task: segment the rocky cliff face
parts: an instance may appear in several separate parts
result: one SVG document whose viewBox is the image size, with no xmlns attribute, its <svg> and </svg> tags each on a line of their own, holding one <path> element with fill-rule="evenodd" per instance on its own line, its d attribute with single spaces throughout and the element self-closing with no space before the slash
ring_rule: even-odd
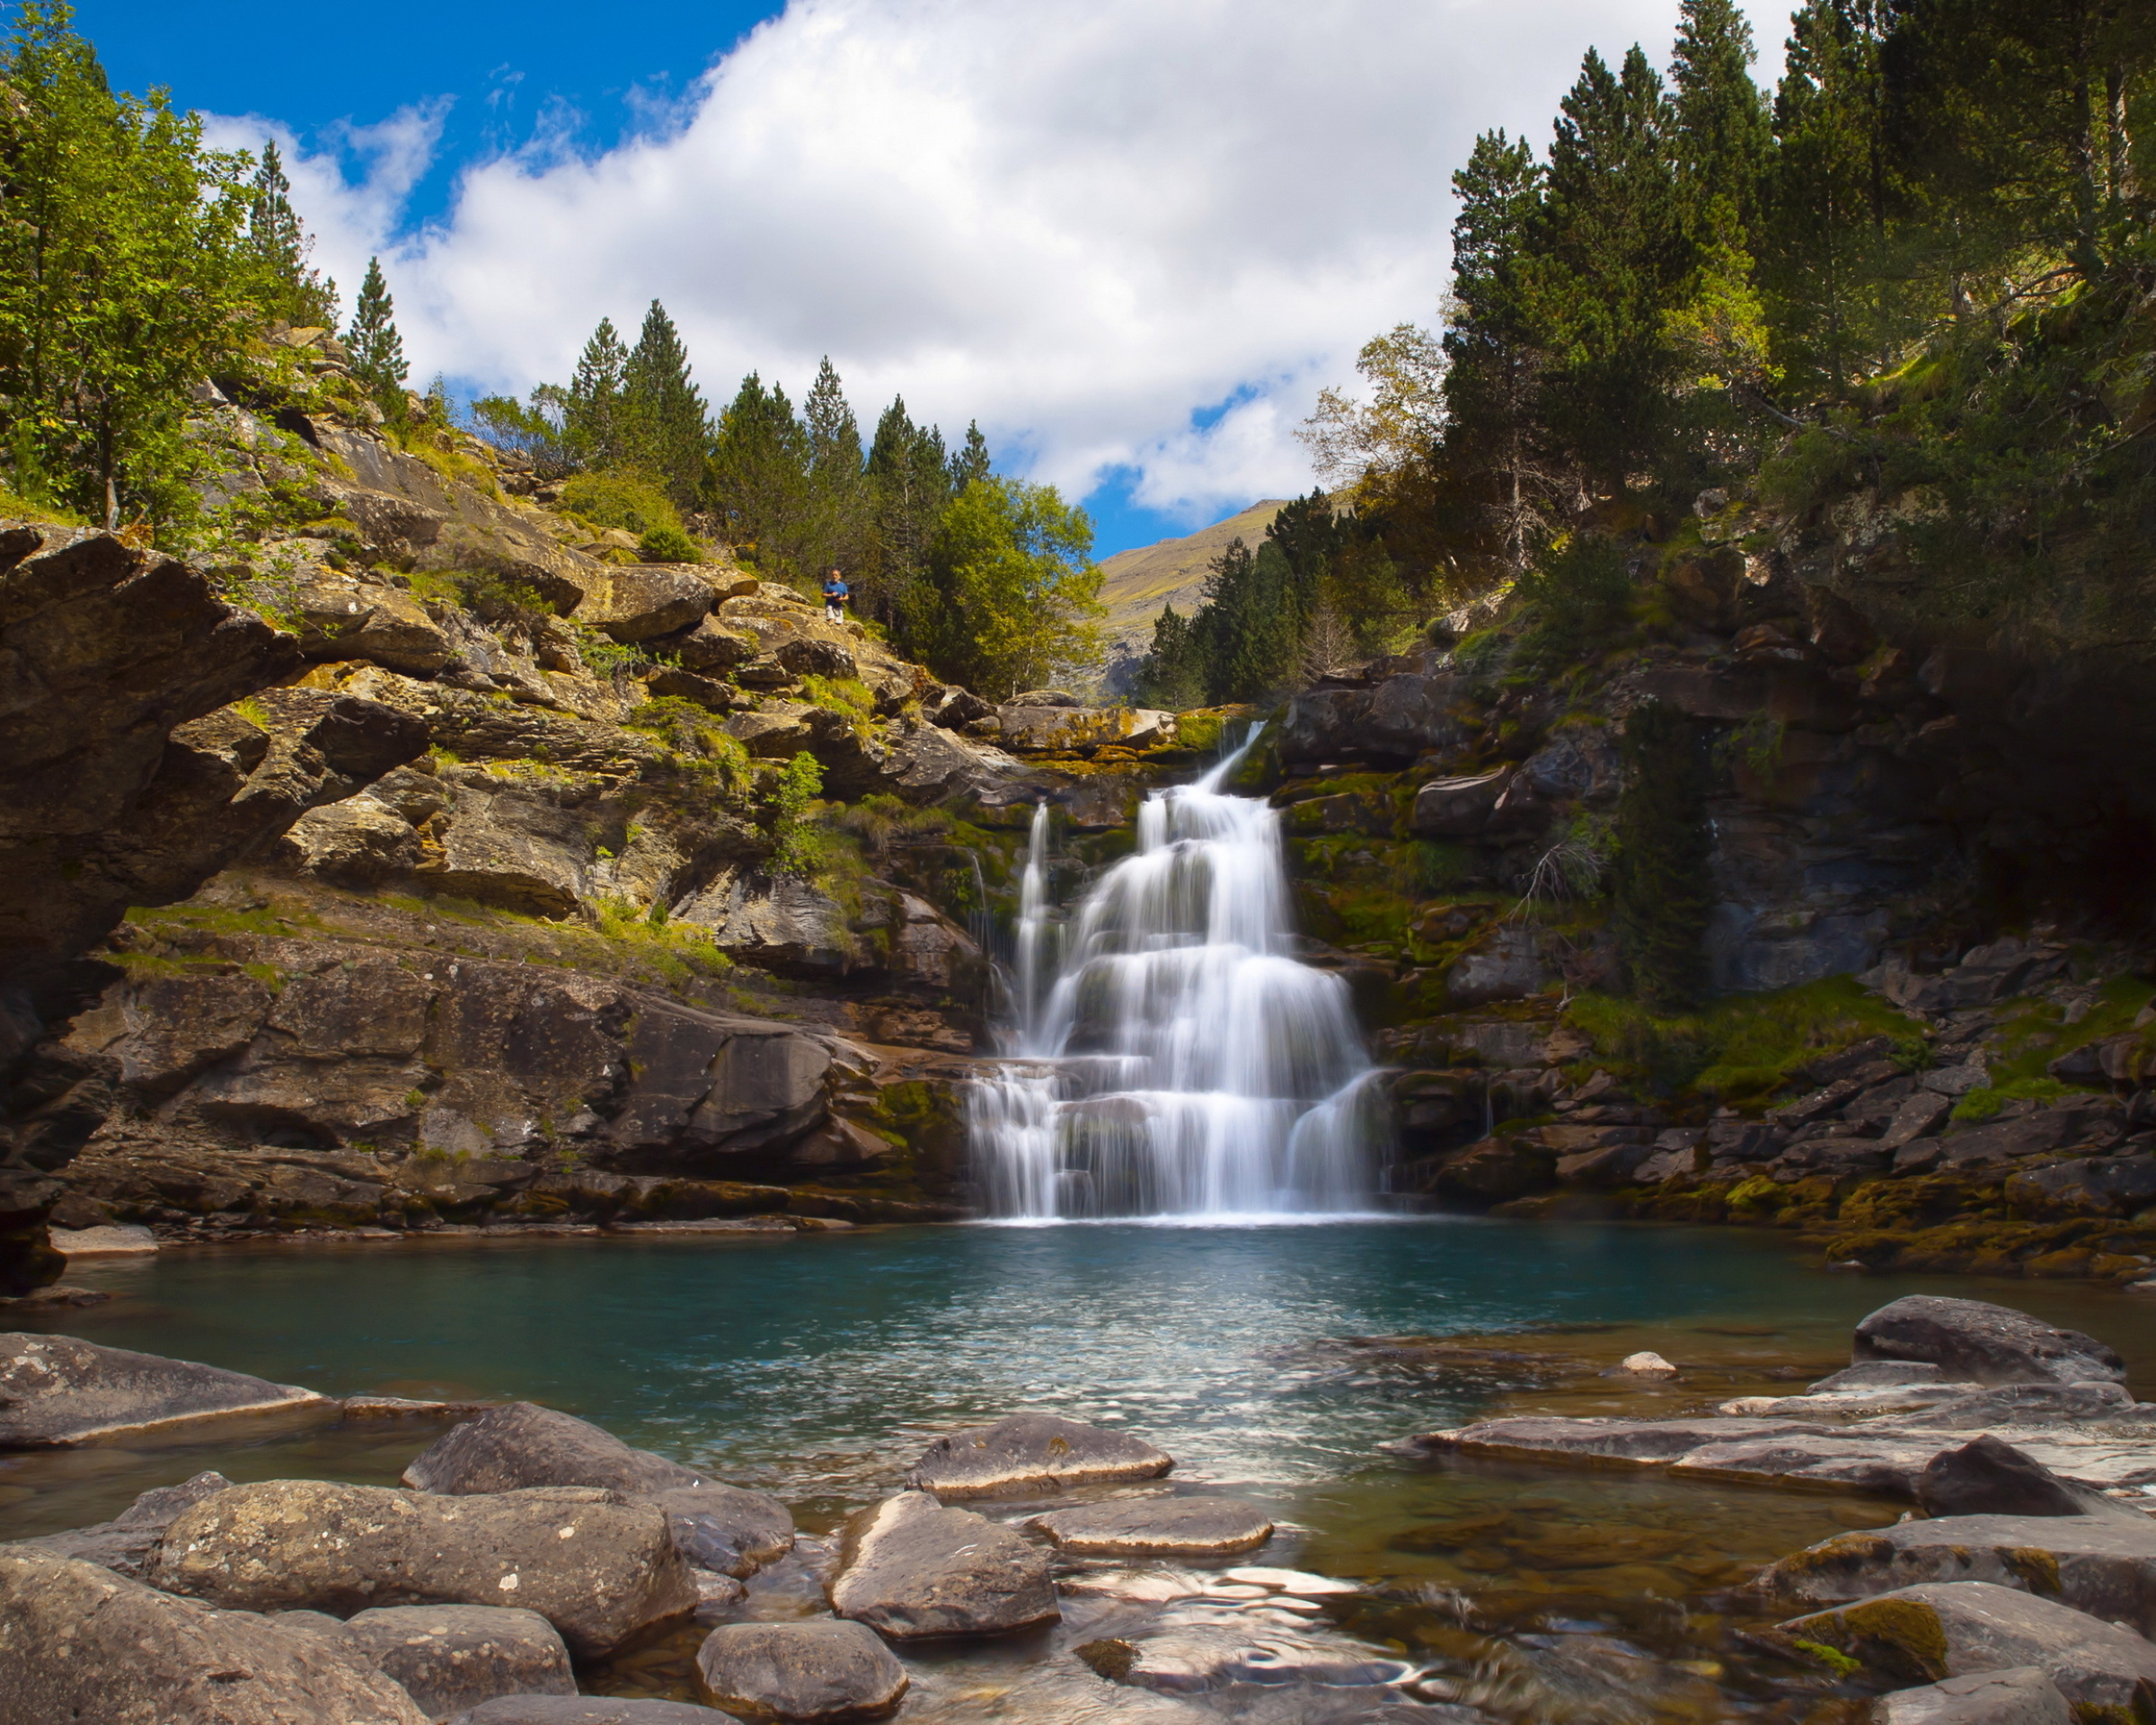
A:
<svg viewBox="0 0 2156 1725">
<path fill-rule="evenodd" d="M 528 473 L 472 439 L 403 447 L 382 430 L 300 411 L 218 405 L 204 423 L 225 459 L 218 491 L 303 520 L 233 548 L 213 579 L 98 535 L 27 531 L 13 537 L 0 653 L 21 733 L 16 869 L 0 888 L 0 938 L 41 992 L 10 1022 L 17 1221 L 28 1251 L 47 1208 L 60 1226 L 141 1221 L 188 1238 L 297 1229 L 691 1222 L 751 1213 L 856 1219 L 959 1215 L 968 1194 L 959 1112 L 994 1006 L 993 914 L 1037 798 L 1063 801 L 1078 827 L 1110 836 L 1149 777 L 1188 764 L 1169 715 L 1091 712 L 1054 694 L 994 709 L 732 563 L 644 564 L 583 523 L 537 504 Z M 829 801 L 804 816 L 780 795 L 782 765 L 809 756 Z"/>
<path fill-rule="evenodd" d="M 1585 650 L 1553 656 L 1533 615 L 1498 601 L 1454 620 L 1459 644 L 1330 678 L 1289 703 L 1268 780 L 1286 809 L 1310 926 L 1357 986 L 1383 1048 L 1396 1063 L 1403 1188 L 1471 1205 L 1770 1222 L 1807 1229 L 1841 1259 L 2143 1278 L 2156 1267 L 2156 1110 L 2149 1103 L 2145 961 L 2121 927 L 2147 911 L 2125 880 L 2151 807 L 2134 743 L 2147 718 L 2101 664 L 2027 661 L 1928 635 L 1866 586 L 1888 578 L 1872 501 L 1798 525 L 1711 495 L 1683 529 L 1639 542 L 1631 619 Z M 1595 879 L 1626 773 L 1621 741 L 1630 716 L 1652 701 L 1689 714 L 1707 736 L 1713 913 L 1706 946 L 1719 1004 L 1693 1020 L 1658 1023 L 1624 1004 L 1617 943 Z"/>
</svg>

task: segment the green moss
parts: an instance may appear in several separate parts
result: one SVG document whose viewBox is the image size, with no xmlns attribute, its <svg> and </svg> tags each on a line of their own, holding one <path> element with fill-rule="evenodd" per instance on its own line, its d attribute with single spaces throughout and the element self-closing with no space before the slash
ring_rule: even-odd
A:
<svg viewBox="0 0 2156 1725">
<path fill-rule="evenodd" d="M 1669 1094 L 1689 1094 L 1741 1108 L 1756 1107 L 1797 1081 L 1802 1067 L 1876 1035 L 1893 1038 L 1911 1061 L 1922 1048 L 1921 1027 L 1843 975 L 1770 994 L 1728 996 L 1695 1013 L 1657 1017 L 1636 1002 L 1597 994 L 1583 994 L 1573 1000 L 1567 1017 L 1594 1040 L 1598 1060 L 1621 1079 L 1638 1080 Z"/>
<path fill-rule="evenodd" d="M 50 505 L 37 502 L 0 485 L 0 518 L 60 526 L 86 526 L 90 525 L 87 518 Z"/>
<path fill-rule="evenodd" d="M 1838 1628 L 1869 1663 L 1883 1663 L 1906 1673 L 1921 1674 L 1922 1681 L 1936 1682 L 1948 1676 L 1948 1643 L 1938 1615 L 1930 1606 L 1907 1600 L 1876 1599 L 1844 1608 L 1833 1615 Z"/>
<path fill-rule="evenodd" d="M 1791 1645 L 1825 1665 L 1839 1677 L 1847 1677 L 1862 1669 L 1861 1661 L 1824 1643 L 1794 1638 Z"/>
<path fill-rule="evenodd" d="M 2007 1102 L 2019 1099 L 2051 1103 L 2078 1093 L 2072 1087 L 2047 1077 L 2017 1079 L 2003 1084 L 1981 1087 L 1966 1093 L 1953 1108 L 1950 1119 L 1964 1123 L 1984 1122 L 1997 1118 Z"/>
<path fill-rule="evenodd" d="M 626 470 L 577 474 L 561 488 L 560 509 L 599 530 L 615 529 L 641 535 L 664 527 L 683 533 L 680 516 L 659 483 L 645 474 Z"/>
</svg>

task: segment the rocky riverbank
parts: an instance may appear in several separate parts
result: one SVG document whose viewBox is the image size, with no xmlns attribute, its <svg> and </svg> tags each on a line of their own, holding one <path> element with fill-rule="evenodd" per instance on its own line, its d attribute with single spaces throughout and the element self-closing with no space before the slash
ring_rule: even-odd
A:
<svg viewBox="0 0 2156 1725">
<path fill-rule="evenodd" d="M 415 1433 L 401 1489 L 198 1475 L 146 1493 L 113 1521 L 0 1549 L 0 1721 L 469 1720 L 472 1725 L 637 1725 L 642 1721 L 910 1719 L 1265 1721 L 1270 1725 L 1516 1725 L 1632 1691 L 1635 1718 L 1694 1717 L 1712 1685 L 1853 1721 L 2137 1718 L 2156 1654 L 2156 1405 L 2133 1402 L 2116 1354 L 2090 1338 L 1977 1301 L 1908 1296 L 1858 1325 L 1851 1367 L 1766 1408 L 1745 1400 L 1689 1420 L 1507 1418 L 1405 1441 L 1401 1451 L 1447 1468 L 1512 1464 L 1511 1511 L 1413 1532 L 1416 1551 L 1459 1560 L 1451 1631 L 1431 1616 L 1437 1596 L 1294 1568 L 1300 1535 L 1248 1500 L 1173 1482 L 1174 1459 L 1135 1435 L 1032 1413 L 945 1434 L 827 1537 L 801 1533 L 784 1504 L 625 1445 L 591 1423 L 526 1402 L 480 1409 L 363 1396 L 342 1403 L 226 1371 L 49 1336 L 0 1339 L 1 1445 L 69 1447 L 143 1432 L 275 1417 L 377 1422 Z M 1541 1507 L 1531 1468 L 1601 1467 L 1906 1499 L 1915 1514 L 1849 1530 L 1702 1595 L 1703 1656 L 1673 1664 L 1572 1627 L 1553 1666 L 1548 1631 L 1511 1630 L 1475 1556 Z M 966 1647 L 1003 1672 L 988 1694 L 964 1674 Z M 1668 1383 L 1683 1370 L 1642 1354 L 1618 1369 Z M 653 1693 L 641 1669 L 677 1672 Z"/>
</svg>

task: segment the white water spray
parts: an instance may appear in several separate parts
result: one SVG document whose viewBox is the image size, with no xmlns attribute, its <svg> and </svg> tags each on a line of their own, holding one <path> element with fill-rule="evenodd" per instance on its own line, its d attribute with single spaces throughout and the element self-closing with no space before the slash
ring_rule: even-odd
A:
<svg viewBox="0 0 2156 1725">
<path fill-rule="evenodd" d="M 1071 925 L 1068 960 L 1056 966 L 1047 892 L 1047 807 L 1037 809 L 1021 887 L 1018 935 L 1018 1045 L 999 1075 L 973 1087 L 969 1137 L 992 1216 L 1014 1219 L 1306 1214 L 1364 1208 L 1378 1187 L 1374 1137 L 1363 1117 L 1370 1066 L 1354 1026 L 1345 983 L 1294 960 L 1277 816 L 1266 801 L 1219 791 L 1257 738 L 1255 726 L 1241 746 L 1196 783 L 1148 795 L 1138 810 L 1136 853 L 1112 868 L 1081 904 Z"/>
</svg>

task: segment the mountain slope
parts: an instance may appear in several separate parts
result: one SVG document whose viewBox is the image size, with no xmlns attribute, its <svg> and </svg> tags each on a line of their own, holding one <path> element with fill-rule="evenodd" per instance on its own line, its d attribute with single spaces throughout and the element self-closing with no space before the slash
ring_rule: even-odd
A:
<svg viewBox="0 0 2156 1725">
<path fill-rule="evenodd" d="M 1153 625 L 1164 603 L 1171 603 L 1186 615 L 1196 608 L 1210 562 L 1237 537 L 1254 547 L 1286 501 L 1269 499 L 1189 535 L 1116 553 L 1100 563 L 1104 579 L 1102 598 L 1109 610 L 1105 624 L 1111 643 L 1128 641 L 1141 651 L 1150 643 Z"/>
</svg>

